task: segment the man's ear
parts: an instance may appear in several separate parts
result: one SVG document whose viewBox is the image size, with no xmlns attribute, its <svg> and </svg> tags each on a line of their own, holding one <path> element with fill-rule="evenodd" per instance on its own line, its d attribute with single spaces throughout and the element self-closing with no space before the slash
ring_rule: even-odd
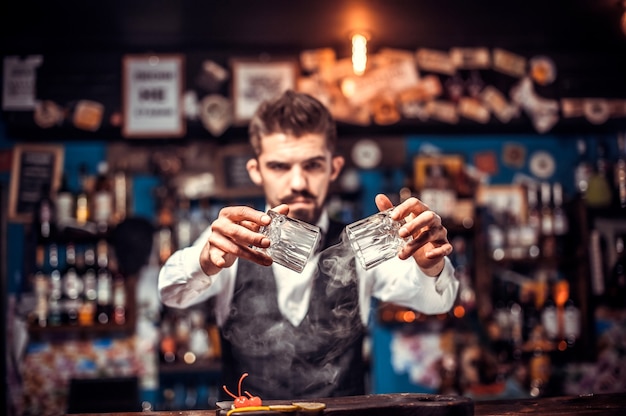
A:
<svg viewBox="0 0 626 416">
<path fill-rule="evenodd" d="M 258 159 L 254 158 L 252 158 L 247 161 L 246 166 L 249 176 L 253 182 L 257 185 L 262 185 L 262 178 L 259 169 L 259 164 Z"/>
<path fill-rule="evenodd" d="M 340 174 L 345 163 L 345 160 L 343 156 L 335 156 L 332 158 L 331 165 L 331 175 L 330 180 L 332 181 L 336 180 L 339 175 Z"/>
</svg>

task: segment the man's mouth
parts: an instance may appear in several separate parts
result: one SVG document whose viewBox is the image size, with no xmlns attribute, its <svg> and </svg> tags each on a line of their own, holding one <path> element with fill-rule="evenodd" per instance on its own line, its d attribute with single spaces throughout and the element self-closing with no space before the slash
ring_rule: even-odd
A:
<svg viewBox="0 0 626 416">
<path fill-rule="evenodd" d="M 286 198 L 282 201 L 284 203 L 290 205 L 300 205 L 304 204 L 308 205 L 313 204 L 315 203 L 315 199 L 311 197 L 307 196 L 297 195 L 299 196 L 294 196 Z"/>
<path fill-rule="evenodd" d="M 313 200 L 304 198 L 299 198 L 297 199 L 293 199 L 286 203 L 289 205 L 309 205 L 313 204 Z"/>
</svg>

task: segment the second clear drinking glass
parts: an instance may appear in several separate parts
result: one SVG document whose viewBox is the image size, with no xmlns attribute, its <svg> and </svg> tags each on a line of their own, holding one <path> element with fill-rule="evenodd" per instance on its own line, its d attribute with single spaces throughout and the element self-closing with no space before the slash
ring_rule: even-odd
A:
<svg viewBox="0 0 626 416">
<path fill-rule="evenodd" d="M 392 220 L 390 216 L 391 209 L 371 215 L 368 217 L 355 222 L 346 227 L 346 231 L 348 239 L 357 259 L 366 270 L 374 267 L 385 261 L 390 259 L 397 255 L 411 237 L 403 239 L 398 234 L 398 230 L 405 222 L 404 220 L 398 221 Z"/>
</svg>

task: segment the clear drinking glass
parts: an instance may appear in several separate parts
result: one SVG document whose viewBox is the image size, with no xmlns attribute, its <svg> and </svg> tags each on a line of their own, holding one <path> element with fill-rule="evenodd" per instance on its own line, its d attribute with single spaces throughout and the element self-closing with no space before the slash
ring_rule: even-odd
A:
<svg viewBox="0 0 626 416">
<path fill-rule="evenodd" d="M 285 216 L 274 211 L 270 210 L 266 213 L 273 219 L 269 225 L 261 227 L 259 232 L 263 234 L 270 239 L 271 243 L 269 247 L 264 249 L 258 249 L 264 252 L 272 258 L 274 262 L 295 271 L 299 273 L 303 270 L 311 254 L 317 245 L 320 238 L 320 231 L 319 227 L 311 225 L 305 222 Z"/>
<path fill-rule="evenodd" d="M 348 225 L 346 229 L 347 236 L 351 246 L 358 260 L 365 269 L 370 269 L 397 255 L 400 250 L 405 246 L 406 242 L 410 241 L 411 237 L 401 238 L 398 234 L 398 230 L 405 222 L 404 220 L 398 221 L 392 220 L 390 217 L 391 208 L 387 210 L 377 213 Z"/>
</svg>

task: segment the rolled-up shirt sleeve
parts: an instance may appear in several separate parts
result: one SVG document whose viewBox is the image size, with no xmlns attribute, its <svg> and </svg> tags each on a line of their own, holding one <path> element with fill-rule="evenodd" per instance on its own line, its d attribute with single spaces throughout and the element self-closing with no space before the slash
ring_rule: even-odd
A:
<svg viewBox="0 0 626 416">
<path fill-rule="evenodd" d="M 177 251 L 173 253 L 160 270 L 158 282 L 158 287 L 161 300 L 166 306 L 184 308 L 207 299 L 210 294 L 209 288 L 212 287 L 213 277 L 205 275 L 202 271 L 199 265 L 199 258 L 202 247 L 192 246 Z"/>
<path fill-rule="evenodd" d="M 189 247 L 180 249 L 171 255 L 161 268 L 158 280 L 158 292 L 162 303 L 170 307 L 185 308 L 204 301 L 218 294 L 228 294 L 232 285 L 232 277 L 236 271 L 236 267 L 227 268 L 212 276 L 207 276 L 200 267 L 200 255 L 210 233 L 209 228 Z M 223 301 L 229 301 L 222 296 Z"/>
</svg>

